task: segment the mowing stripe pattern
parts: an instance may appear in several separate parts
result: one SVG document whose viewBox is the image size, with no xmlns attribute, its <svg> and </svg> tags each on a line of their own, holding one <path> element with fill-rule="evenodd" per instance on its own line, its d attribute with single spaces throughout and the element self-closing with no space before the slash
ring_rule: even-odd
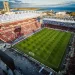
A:
<svg viewBox="0 0 75 75">
<path fill-rule="evenodd" d="M 42 63 L 49 67 L 50 67 L 56 70 L 57 69 L 59 68 L 61 61 L 66 50 L 68 44 L 71 37 L 71 33 L 69 32 L 65 32 L 57 30 L 47 29 L 49 28 L 45 28 L 43 29 L 37 33 L 33 35 L 22 41 L 14 46 L 14 47 L 23 52 L 29 55 L 37 60 Z"/>
</svg>

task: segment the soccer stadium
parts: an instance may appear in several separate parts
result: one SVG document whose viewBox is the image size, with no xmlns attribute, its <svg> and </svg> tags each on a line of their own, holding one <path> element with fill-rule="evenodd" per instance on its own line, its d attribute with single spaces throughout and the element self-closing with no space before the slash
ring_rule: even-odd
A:
<svg viewBox="0 0 75 75">
<path fill-rule="evenodd" d="M 55 68 L 53 69 L 58 69 L 59 66 L 62 58 L 64 54 L 66 48 L 68 44 L 71 37 L 71 33 L 64 32 L 56 30 L 49 29 L 45 28 L 46 29 L 43 29 L 37 33 L 33 35 L 25 40 L 24 40 L 21 42 L 15 45 L 14 47 L 18 49 L 18 50 L 22 50 L 22 51 L 36 59 L 42 63 L 47 65 L 47 66 Z M 64 40 L 63 38 L 64 36 Z"/>
<path fill-rule="evenodd" d="M 75 62 L 74 58 L 75 60 L 74 50 L 75 42 L 74 37 L 75 39 L 75 19 L 71 16 L 69 16 L 64 12 L 57 13 L 53 16 L 48 15 L 48 13 L 41 11 L 23 11 L 9 12 L 10 11 L 8 6 L 8 2 L 6 1 L 4 2 L 5 10 L 9 13 L 1 14 L 0 17 L 0 59 L 0 64 L 2 68 L 0 73 L 2 73 L 2 75 L 74 75 L 75 74 L 74 69 L 75 71 L 75 66 L 73 63 Z M 9 72 L 10 74 L 7 73 Z M 4 71 L 4 74 L 3 73 Z"/>
</svg>

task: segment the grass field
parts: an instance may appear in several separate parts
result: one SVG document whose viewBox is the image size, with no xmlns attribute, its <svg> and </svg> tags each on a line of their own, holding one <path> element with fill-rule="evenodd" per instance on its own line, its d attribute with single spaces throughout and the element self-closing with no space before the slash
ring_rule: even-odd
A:
<svg viewBox="0 0 75 75">
<path fill-rule="evenodd" d="M 56 70 L 59 70 L 59 67 L 64 54 L 68 44 L 71 37 L 71 33 L 69 32 L 63 32 L 58 30 L 54 30 L 45 28 L 44 29 L 37 33 L 31 36 L 26 39 L 15 45 L 14 46 L 14 47 L 23 52 L 29 55 L 37 60 L 42 63 L 49 67 L 50 67 Z"/>
</svg>

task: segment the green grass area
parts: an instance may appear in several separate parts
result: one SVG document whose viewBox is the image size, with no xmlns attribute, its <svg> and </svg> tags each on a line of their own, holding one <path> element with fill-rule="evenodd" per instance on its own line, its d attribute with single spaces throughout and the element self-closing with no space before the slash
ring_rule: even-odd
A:
<svg viewBox="0 0 75 75">
<path fill-rule="evenodd" d="M 71 37 L 71 33 L 69 32 L 65 32 L 57 30 L 55 30 L 44 28 L 44 29 L 33 35 L 24 40 L 19 43 L 15 45 L 14 46 L 14 47 L 23 52 L 29 55 L 37 60 L 42 63 L 49 67 L 53 68 L 55 70 L 59 70 L 59 67 L 64 54 L 68 45 L 69 41 Z"/>
</svg>

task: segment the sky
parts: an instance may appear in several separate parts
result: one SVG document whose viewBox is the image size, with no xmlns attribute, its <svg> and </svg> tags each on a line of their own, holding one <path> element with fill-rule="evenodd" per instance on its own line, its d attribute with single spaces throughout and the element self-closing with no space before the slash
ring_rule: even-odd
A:
<svg viewBox="0 0 75 75">
<path fill-rule="evenodd" d="M 60 4 L 66 2 L 75 1 L 75 0 L 5 0 L 7 1 L 17 2 L 28 3 L 33 3 L 41 5 L 46 4 Z M 4 0 L 0 0 L 0 1 L 4 1 Z"/>
</svg>

